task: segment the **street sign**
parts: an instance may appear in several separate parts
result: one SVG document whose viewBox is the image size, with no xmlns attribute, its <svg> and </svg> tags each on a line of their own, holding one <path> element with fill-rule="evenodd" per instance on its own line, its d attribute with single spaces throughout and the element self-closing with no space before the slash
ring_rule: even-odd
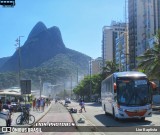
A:
<svg viewBox="0 0 160 135">
<path fill-rule="evenodd" d="M 20 81 L 21 89 L 21 94 L 31 94 L 31 80 L 22 80 Z"/>
</svg>

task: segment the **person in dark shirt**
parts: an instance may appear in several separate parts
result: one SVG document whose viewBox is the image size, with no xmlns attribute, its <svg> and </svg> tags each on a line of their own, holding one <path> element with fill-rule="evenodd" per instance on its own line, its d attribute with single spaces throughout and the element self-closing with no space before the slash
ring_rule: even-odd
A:
<svg viewBox="0 0 160 135">
<path fill-rule="evenodd" d="M 32 103 L 33 111 L 35 110 L 36 104 L 36 98 L 35 98 Z"/>
<path fill-rule="evenodd" d="M 11 125 L 12 120 L 11 117 L 13 109 L 11 105 L 11 104 L 10 100 L 7 105 L 8 105 L 9 114 L 7 115 L 9 115 L 7 120 L 6 121 L 6 127 L 10 127 Z"/>
<path fill-rule="evenodd" d="M 2 109 L 2 102 L 0 98 L 0 112 Z"/>
<path fill-rule="evenodd" d="M 83 111 L 83 108 L 86 113 L 85 107 L 84 100 L 81 100 L 79 105 L 81 106 L 80 112 L 82 113 L 82 109 Z"/>
</svg>

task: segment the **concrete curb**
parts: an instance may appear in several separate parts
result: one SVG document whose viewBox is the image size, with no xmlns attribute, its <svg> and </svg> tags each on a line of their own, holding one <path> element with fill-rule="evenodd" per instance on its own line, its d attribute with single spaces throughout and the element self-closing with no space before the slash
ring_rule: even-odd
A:
<svg viewBox="0 0 160 135">
<path fill-rule="evenodd" d="M 83 113 L 78 113 L 78 111 L 77 109 L 77 113 L 70 113 L 71 116 L 73 120 L 76 125 L 75 125 L 77 130 L 81 132 L 84 132 L 84 130 L 82 129 L 86 128 L 86 131 L 95 132 L 99 131 L 98 130 L 94 124 L 93 124 L 83 116 Z M 81 117 L 82 118 L 85 120 L 85 123 L 78 123 L 78 121 Z M 70 107 L 71 109 L 72 107 L 69 106 L 69 107 L 66 107 L 69 112 Z"/>
<path fill-rule="evenodd" d="M 72 118 L 72 119 L 75 124 L 75 127 L 78 131 L 78 127 L 74 118 L 72 114 L 72 113 L 69 112 Z M 69 107 L 66 107 L 68 111 L 69 111 Z"/>
</svg>

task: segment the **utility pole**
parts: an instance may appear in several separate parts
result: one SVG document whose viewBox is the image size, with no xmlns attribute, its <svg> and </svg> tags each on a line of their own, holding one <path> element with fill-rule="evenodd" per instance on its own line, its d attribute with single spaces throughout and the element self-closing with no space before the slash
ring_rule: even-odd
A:
<svg viewBox="0 0 160 135">
<path fill-rule="evenodd" d="M 42 81 L 42 80 L 40 76 L 39 75 L 40 87 L 40 97 L 41 99 L 42 87 L 41 89 Z"/>
<path fill-rule="evenodd" d="M 89 65 L 89 69 L 90 79 L 90 100 L 91 102 L 92 90 L 92 85 L 91 74 L 91 70 L 92 58 L 90 57 Z"/>
<path fill-rule="evenodd" d="M 72 90 L 72 75 L 71 78 L 71 100 L 72 98 L 72 93 L 73 95 Z"/>
<path fill-rule="evenodd" d="M 21 51 L 20 53 L 21 44 L 20 40 L 22 39 L 20 38 L 25 36 L 19 36 L 16 40 L 17 44 L 15 46 L 19 45 L 18 46 L 18 75 L 19 75 L 18 79 L 19 89 L 20 87 L 21 73 Z"/>
<path fill-rule="evenodd" d="M 66 94 L 65 93 L 66 93 L 65 88 L 65 79 L 64 81 L 64 101 L 65 99 Z"/>
<path fill-rule="evenodd" d="M 77 86 L 79 81 L 78 77 L 79 73 L 78 72 L 79 72 L 77 67 L 77 84 Z"/>
</svg>

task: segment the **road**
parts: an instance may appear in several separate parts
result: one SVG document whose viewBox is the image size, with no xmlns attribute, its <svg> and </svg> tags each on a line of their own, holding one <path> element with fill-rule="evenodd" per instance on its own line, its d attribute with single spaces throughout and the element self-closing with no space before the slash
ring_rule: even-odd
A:
<svg viewBox="0 0 160 135">
<path fill-rule="evenodd" d="M 108 127 L 113 126 L 123 127 L 134 126 L 160 126 L 160 112 L 154 112 L 152 116 L 153 117 L 149 117 L 147 118 L 146 116 L 146 120 L 144 122 L 136 119 L 132 120 L 125 120 L 115 121 L 112 116 L 108 114 L 109 115 L 105 115 L 104 111 L 102 109 L 101 104 L 95 103 L 86 103 L 86 107 L 87 113 L 83 113 L 84 117 L 85 117 L 91 121 L 94 125 L 101 126 L 110 126 Z M 71 103 L 73 104 L 78 105 L 77 103 Z M 76 107 L 74 105 L 72 106 Z"/>
<path fill-rule="evenodd" d="M 104 133 L 105 130 L 106 132 L 106 128 L 102 128 L 102 126 L 113 127 L 122 127 L 121 130 L 123 127 L 123 131 L 125 131 L 129 133 L 121 132 L 123 134 L 136 134 L 132 132 L 131 131 L 137 127 L 146 126 L 147 129 L 147 126 L 160 126 L 160 112 L 154 112 L 152 116 L 153 117 L 147 117 L 145 121 L 141 121 L 136 119 L 128 120 L 122 120 L 118 121 L 114 120 L 112 116 L 110 115 L 105 115 L 104 111 L 102 109 L 101 104 L 95 103 L 86 103 L 86 111 L 88 112 L 83 112 L 81 115 L 81 117 L 88 121 L 91 125 L 96 126 L 99 131 L 101 131 L 105 134 L 117 134 L 112 131 L 113 132 Z M 71 102 L 73 103 L 69 104 L 69 108 L 75 108 L 80 109 L 79 104 L 75 102 Z M 138 134 L 148 134 L 145 132 L 141 133 L 137 132 L 135 133 Z M 155 132 L 154 132 L 153 134 L 159 134 Z M 127 127 L 129 128 L 126 128 Z M 114 128 L 113 129 L 114 131 Z"/>
<path fill-rule="evenodd" d="M 141 126 L 160 126 L 160 113 L 155 114 L 154 113 L 152 117 L 146 119 L 146 121 L 142 122 L 138 120 L 130 120 L 116 121 L 109 115 L 106 116 L 103 111 L 101 105 L 96 103 L 86 103 L 86 111 L 88 112 L 76 113 L 70 114 L 67 109 L 66 107 L 59 103 L 53 103 L 48 113 L 37 122 L 42 123 L 46 123 L 53 122 L 51 123 L 57 122 L 55 123 L 61 122 L 74 123 L 78 126 L 71 126 L 67 132 L 63 132 L 64 129 L 65 131 L 65 127 L 60 127 L 62 128 L 56 127 L 42 128 L 48 132 L 34 133 L 10 133 L 12 134 L 21 135 L 19 134 L 26 135 L 53 135 L 106 135 L 104 134 L 111 135 L 122 135 L 120 134 L 127 135 L 132 135 L 136 134 L 141 135 L 150 135 L 151 133 L 143 132 L 130 131 L 129 129 L 130 127 Z M 80 108 L 79 104 L 76 102 L 72 102 L 69 106 L 68 108 L 75 108 L 79 110 Z M 84 127 L 88 129 L 91 127 L 89 126 L 96 127 L 95 131 L 91 129 L 92 132 L 84 132 Z M 125 132 L 119 132 L 114 128 L 112 128 L 116 126 L 126 129 Z M 79 118 L 83 118 L 86 122 L 81 124 L 77 123 L 77 122 Z M 154 132 L 153 131 L 151 135 L 157 135 L 160 133 Z M 108 132 L 106 130 L 109 126 L 111 130 L 113 130 Z M 108 127 L 105 128 L 100 128 L 103 127 L 108 125 Z M 94 132 L 97 131 L 99 132 Z"/>
</svg>

